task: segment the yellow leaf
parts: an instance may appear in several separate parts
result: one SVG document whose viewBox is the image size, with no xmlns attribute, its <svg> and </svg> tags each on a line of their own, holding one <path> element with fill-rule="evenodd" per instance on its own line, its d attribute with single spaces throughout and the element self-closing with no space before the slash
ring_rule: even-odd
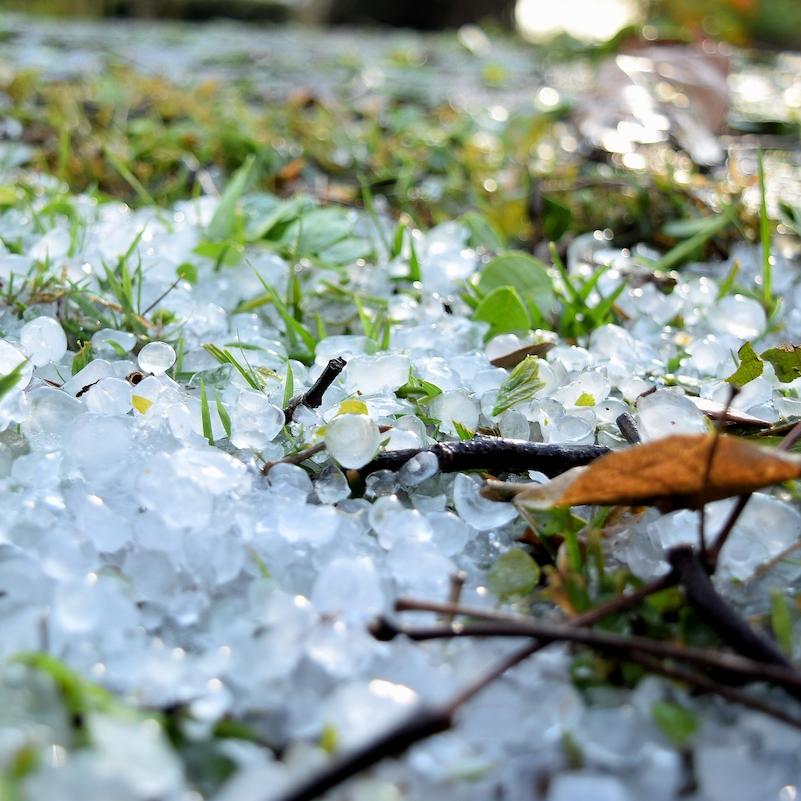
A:
<svg viewBox="0 0 801 801">
<path fill-rule="evenodd" d="M 368 415 L 368 407 L 364 402 L 356 399 L 349 399 L 340 403 L 339 407 L 338 414 L 359 414 Z"/>
<path fill-rule="evenodd" d="M 132 404 L 135 409 L 143 415 L 145 415 L 154 402 L 144 396 L 132 395 Z"/>
</svg>

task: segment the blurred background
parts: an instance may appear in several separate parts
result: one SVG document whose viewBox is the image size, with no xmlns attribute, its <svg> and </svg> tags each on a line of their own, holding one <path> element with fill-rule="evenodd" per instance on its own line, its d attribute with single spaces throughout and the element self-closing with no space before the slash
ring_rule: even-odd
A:
<svg viewBox="0 0 801 801">
<path fill-rule="evenodd" d="M 323 25 L 384 25 L 425 30 L 436 30 L 476 23 L 517 30 L 526 38 L 540 41 L 560 36 L 583 42 L 606 41 L 636 27 L 649 26 L 655 38 L 682 39 L 708 37 L 738 45 L 768 48 L 801 48 L 801 2 L 797 0 L 561 0 L 555 3 L 550 0 L 368 0 L 1 0 L 0 8 L 38 14 L 104 17 L 169 18 L 195 20 L 223 17 L 255 21 L 298 21 Z"/>
</svg>

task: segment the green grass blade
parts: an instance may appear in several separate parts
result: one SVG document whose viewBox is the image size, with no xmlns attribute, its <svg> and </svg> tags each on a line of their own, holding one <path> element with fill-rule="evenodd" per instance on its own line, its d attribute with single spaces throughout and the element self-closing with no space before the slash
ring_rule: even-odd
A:
<svg viewBox="0 0 801 801">
<path fill-rule="evenodd" d="M 200 381 L 200 395 L 201 415 L 203 434 L 208 441 L 210 445 L 214 445 L 214 440 L 212 430 L 210 410 L 204 381 Z"/>
</svg>

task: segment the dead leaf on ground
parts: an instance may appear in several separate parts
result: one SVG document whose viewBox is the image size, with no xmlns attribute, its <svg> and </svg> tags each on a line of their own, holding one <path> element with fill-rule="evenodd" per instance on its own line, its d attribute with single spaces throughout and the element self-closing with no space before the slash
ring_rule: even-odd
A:
<svg viewBox="0 0 801 801">
<path fill-rule="evenodd" d="M 534 344 L 525 346 L 519 349 L 492 359 L 490 363 L 494 366 L 511 370 L 524 360 L 529 355 L 534 355 L 540 357 L 544 357 L 547 352 L 553 347 L 555 343 L 551 341 L 545 341 Z"/>
<path fill-rule="evenodd" d="M 726 406 L 725 404 L 709 399 L 698 397 L 688 397 L 699 410 L 711 419 L 733 424 L 738 425 L 762 429 L 770 427 L 770 422 Z"/>
<path fill-rule="evenodd" d="M 491 481 L 483 490 L 484 496 L 496 500 L 508 499 L 512 494 L 515 505 L 533 510 L 579 505 L 655 505 L 664 511 L 680 508 L 698 508 L 705 503 L 750 492 L 766 486 L 801 477 L 801 457 L 772 449 L 764 448 L 734 437 L 719 436 L 707 477 L 707 466 L 714 437 L 710 435 L 675 435 L 608 454 L 585 466 L 574 468 L 541 485 Z"/>
</svg>

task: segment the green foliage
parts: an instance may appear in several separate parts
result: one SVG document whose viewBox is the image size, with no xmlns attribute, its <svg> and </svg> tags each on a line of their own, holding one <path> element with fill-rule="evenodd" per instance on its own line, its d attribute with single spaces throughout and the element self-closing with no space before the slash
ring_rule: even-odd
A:
<svg viewBox="0 0 801 801">
<path fill-rule="evenodd" d="M 232 236 L 237 228 L 238 208 L 241 199 L 251 182 L 256 170 L 256 157 L 250 154 L 241 166 L 233 176 L 227 185 L 216 210 L 208 226 L 207 233 L 210 240 L 215 241 L 223 240 Z"/>
<path fill-rule="evenodd" d="M 528 312 L 517 290 L 510 286 L 501 286 L 491 291 L 480 301 L 473 314 L 475 320 L 487 322 L 490 326 L 486 336 L 488 339 L 502 333 L 513 332 L 523 332 L 529 330 L 531 324 Z"/>
<path fill-rule="evenodd" d="M 210 410 L 205 385 L 201 379 L 200 384 L 200 398 L 201 416 L 203 435 L 208 441 L 210 445 L 214 445 L 214 440 L 211 421 Z"/>
<path fill-rule="evenodd" d="M 734 386 L 740 388 L 761 375 L 765 366 L 762 361 L 756 353 L 751 343 L 747 342 L 742 345 L 738 351 L 739 363 L 735 372 L 728 376 L 725 380 Z"/>
<path fill-rule="evenodd" d="M 793 634 L 792 629 L 793 623 L 789 605 L 786 598 L 782 592 L 778 590 L 773 590 L 770 596 L 771 606 L 770 617 L 771 627 L 775 638 L 782 649 L 788 656 L 792 656 L 793 650 Z"/>
<path fill-rule="evenodd" d="M 793 381 L 801 376 L 801 346 L 781 345 L 781 346 L 767 349 L 761 353 L 761 358 L 765 361 L 769 362 L 774 368 L 778 380 L 783 383 L 788 383 Z"/>
<path fill-rule="evenodd" d="M 694 714 L 688 709 L 676 703 L 665 701 L 655 701 L 651 708 L 652 719 L 665 735 L 677 745 L 684 746 L 692 739 L 698 728 L 698 723 Z"/>
<path fill-rule="evenodd" d="M 22 373 L 28 360 L 23 358 L 8 374 L 0 376 L 0 400 L 15 388 L 21 379 Z"/>
<path fill-rule="evenodd" d="M 770 363 L 773 367 L 778 380 L 783 383 L 790 383 L 801 376 L 801 346 L 783 345 L 767 349 L 757 356 L 751 342 L 746 342 L 738 351 L 739 363 L 734 373 L 726 378 L 727 382 L 739 388 L 743 386 L 761 375 L 764 369 L 764 362 Z"/>
<path fill-rule="evenodd" d="M 499 415 L 518 404 L 531 399 L 537 391 L 545 385 L 540 379 L 539 358 L 528 354 L 510 373 L 499 389 L 496 401 L 492 411 L 493 416 Z"/>
<path fill-rule="evenodd" d="M 497 289 L 508 288 L 515 290 L 525 307 L 529 317 L 529 324 L 526 328 L 531 327 L 531 323 L 540 324 L 549 319 L 556 309 L 556 301 L 551 278 L 545 265 L 540 261 L 521 251 L 507 251 L 495 257 L 482 269 L 475 287 L 480 297 L 485 297 Z"/>
<path fill-rule="evenodd" d="M 488 587 L 501 599 L 512 596 L 529 594 L 535 589 L 540 579 L 540 570 L 538 565 L 528 553 L 518 548 L 513 548 L 506 552 L 497 559 L 488 572 L 487 579 Z"/>
</svg>

